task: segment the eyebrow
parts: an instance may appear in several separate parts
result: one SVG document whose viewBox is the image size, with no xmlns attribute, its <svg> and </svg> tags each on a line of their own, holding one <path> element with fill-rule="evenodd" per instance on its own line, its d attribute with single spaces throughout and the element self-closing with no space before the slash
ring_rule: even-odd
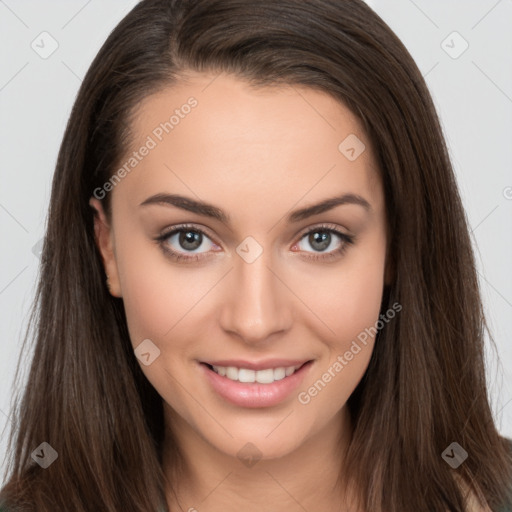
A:
<svg viewBox="0 0 512 512">
<path fill-rule="evenodd" d="M 212 218 L 226 224 L 230 224 L 230 216 L 221 209 L 209 203 L 195 200 L 191 198 L 176 194 L 171 194 L 159 193 L 148 198 L 141 203 L 140 206 L 155 205 L 169 205 L 204 216 Z M 350 193 L 347 193 L 342 195 L 326 199 L 318 203 L 296 210 L 287 216 L 287 221 L 290 223 L 298 222 L 310 217 L 323 213 L 341 205 L 353 204 L 361 206 L 368 212 L 372 212 L 372 207 L 368 201 L 359 195 Z"/>
</svg>

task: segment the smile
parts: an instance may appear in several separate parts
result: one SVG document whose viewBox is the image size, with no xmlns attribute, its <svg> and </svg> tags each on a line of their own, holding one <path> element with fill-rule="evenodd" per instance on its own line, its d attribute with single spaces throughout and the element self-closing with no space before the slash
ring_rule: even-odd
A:
<svg viewBox="0 0 512 512">
<path fill-rule="evenodd" d="M 203 362 L 199 364 L 208 383 L 213 391 L 223 399 L 237 406 L 251 408 L 275 406 L 287 399 L 301 384 L 312 365 L 314 361 L 310 360 L 304 362 L 292 361 L 256 364 L 229 362 L 232 364 L 212 364 Z M 247 366 L 254 366 L 248 369 Z"/>
</svg>

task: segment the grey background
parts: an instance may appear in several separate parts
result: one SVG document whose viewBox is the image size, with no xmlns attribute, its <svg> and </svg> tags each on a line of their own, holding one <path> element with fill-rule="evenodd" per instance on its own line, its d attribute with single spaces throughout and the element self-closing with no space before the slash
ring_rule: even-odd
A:
<svg viewBox="0 0 512 512">
<path fill-rule="evenodd" d="M 512 436 L 512 221 L 512 0 L 414 0 L 368 0 L 370 4 L 400 37 L 415 59 L 426 79 L 440 115 L 473 235 L 486 312 L 497 347 L 497 353 L 487 344 L 487 361 L 492 403 L 501 433 Z M 1 157 L 0 220 L 1 253 L 0 276 L 0 376 L 0 461 L 4 460 L 13 379 L 38 271 L 37 245 L 43 234 L 52 176 L 59 146 L 78 87 L 90 63 L 108 34 L 136 2 L 111 0 L 70 1 L 0 0 L 0 153 Z M 39 55 L 52 49 L 53 39 L 59 46 L 45 59 Z"/>
</svg>

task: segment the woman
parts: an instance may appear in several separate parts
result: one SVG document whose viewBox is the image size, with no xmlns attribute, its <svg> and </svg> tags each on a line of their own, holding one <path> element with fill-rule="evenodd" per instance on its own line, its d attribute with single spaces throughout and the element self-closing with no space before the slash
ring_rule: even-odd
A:
<svg viewBox="0 0 512 512">
<path fill-rule="evenodd" d="M 83 81 L 64 136 L 55 173 L 37 297 L 36 348 L 27 386 L 16 413 L 10 474 L 0 496 L 8 510 L 146 511 L 151 510 L 313 510 L 388 511 L 504 510 L 511 501 L 512 461 L 509 442 L 498 434 L 488 403 L 482 352 L 485 324 L 468 228 L 438 119 L 421 73 L 402 44 L 380 18 L 361 1 L 148 0 L 137 5 L 109 36 Z"/>
</svg>

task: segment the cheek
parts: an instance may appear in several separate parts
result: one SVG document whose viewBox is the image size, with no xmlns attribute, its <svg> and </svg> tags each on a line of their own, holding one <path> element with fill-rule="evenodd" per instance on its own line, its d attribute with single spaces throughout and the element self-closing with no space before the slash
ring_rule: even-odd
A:
<svg viewBox="0 0 512 512">
<path fill-rule="evenodd" d="M 304 301 L 309 308 L 316 313 L 332 339 L 334 344 L 339 344 L 343 341 L 354 337 L 367 326 L 373 325 L 378 318 L 380 309 L 383 289 L 383 280 L 381 272 L 374 273 L 368 267 L 360 270 L 351 270 L 349 274 L 330 275 L 321 286 L 317 279 L 315 287 L 304 293 Z"/>
<path fill-rule="evenodd" d="M 322 338 L 326 348 L 325 356 L 319 360 L 317 368 L 300 389 L 297 399 L 304 414 L 315 418 L 315 422 L 320 425 L 328 421 L 344 406 L 363 376 L 367 368 L 372 354 L 377 331 L 375 327 L 379 317 L 381 298 L 381 288 L 366 274 L 364 279 L 358 279 L 358 286 L 348 287 L 342 291 L 338 288 L 338 294 L 333 300 L 337 306 L 327 311 L 324 320 L 335 333 L 330 332 L 328 337 Z"/>
<path fill-rule="evenodd" d="M 170 261 L 156 244 L 141 235 L 124 232 L 121 227 L 116 234 L 116 258 L 130 337 L 134 346 L 147 338 L 157 341 L 163 348 L 165 341 L 174 338 L 173 345 L 180 340 L 174 334 L 186 322 L 190 328 L 190 320 L 200 305 L 201 298 L 205 297 L 214 285 L 216 280 L 212 273 L 199 269 L 187 269 L 185 265 L 180 266 Z"/>
<path fill-rule="evenodd" d="M 316 322 L 320 320 L 323 325 L 322 332 L 327 333 L 327 338 L 331 351 L 344 352 L 351 341 L 367 328 L 374 325 L 379 316 L 381 305 L 384 283 L 385 253 L 385 240 L 378 236 L 369 236 L 363 244 L 348 251 L 339 265 L 317 272 L 302 272 L 306 279 L 301 279 L 303 284 L 300 292 L 300 296 L 311 310 L 317 315 Z"/>
<path fill-rule="evenodd" d="M 170 263 L 160 251 L 146 242 L 148 247 L 144 248 L 142 242 L 137 250 L 127 250 L 123 243 L 118 244 L 118 263 L 129 335 L 134 349 L 147 338 L 158 347 L 159 355 L 150 365 L 140 363 L 141 369 L 148 380 L 164 400 L 184 416 L 189 417 L 188 394 L 197 395 L 199 390 L 195 381 L 188 378 L 193 370 L 192 353 L 195 349 L 194 340 L 205 338 L 205 333 L 201 332 L 204 323 L 198 321 L 198 317 L 204 313 L 200 299 L 205 296 L 215 282 L 210 274 L 183 270 Z M 187 392 L 183 392 L 183 382 L 187 382 Z"/>
<path fill-rule="evenodd" d="M 319 422 L 325 421 L 343 406 L 354 390 L 365 372 L 372 354 L 381 305 L 384 281 L 385 245 L 383 237 L 369 238 L 367 244 L 350 253 L 335 272 L 331 271 L 321 276 L 317 274 L 309 279 L 310 288 L 315 291 L 308 294 L 308 306 L 317 313 L 321 323 L 316 319 L 311 321 L 309 329 L 318 334 L 322 332 L 327 333 L 322 339 L 327 349 L 326 357 L 321 360 L 315 372 L 302 387 L 298 399 L 300 406 L 305 408 L 303 413 L 314 415 Z"/>
</svg>

